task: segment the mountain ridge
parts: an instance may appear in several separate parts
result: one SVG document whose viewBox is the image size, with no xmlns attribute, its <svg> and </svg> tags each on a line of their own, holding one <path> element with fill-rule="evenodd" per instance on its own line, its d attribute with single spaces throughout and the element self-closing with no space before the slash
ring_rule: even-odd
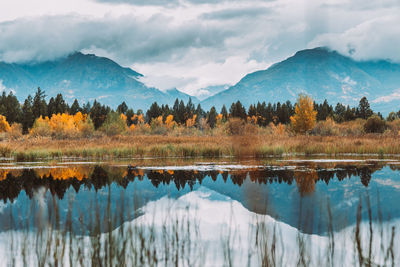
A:
<svg viewBox="0 0 400 267">
<path fill-rule="evenodd" d="M 93 54 L 84 54 L 80 52 L 75 52 L 66 57 L 55 60 L 38 63 L 34 62 L 21 64 L 0 62 L 0 80 L 3 86 L 10 90 L 13 90 L 21 102 L 29 94 L 33 94 L 37 87 L 41 87 L 49 96 L 54 96 L 60 92 L 65 96 L 67 101 L 71 102 L 76 98 L 81 102 L 93 101 L 95 98 L 103 103 L 115 107 L 124 101 L 135 109 L 146 109 L 155 101 L 161 104 L 173 104 L 176 98 L 186 101 L 191 97 L 196 102 L 198 102 L 196 98 L 179 91 L 164 92 L 152 87 L 148 87 L 139 80 L 143 75 L 129 68 L 121 66 L 112 60 L 105 57 L 99 57 Z"/>
<path fill-rule="evenodd" d="M 335 105 L 339 102 L 344 104 L 357 105 L 359 100 L 364 96 L 368 98 L 374 108 L 385 113 L 396 110 L 397 103 L 394 98 L 389 104 L 375 101 L 380 97 L 392 95 L 400 86 L 400 65 L 386 60 L 362 61 L 356 61 L 337 52 L 324 47 L 300 50 L 292 56 L 280 62 L 276 63 L 264 70 L 255 71 L 244 76 L 238 83 L 223 91 L 202 101 L 201 105 L 207 108 L 214 106 L 218 109 L 224 104 L 228 106 L 239 99 L 246 107 L 257 102 L 283 102 L 287 100 L 296 101 L 298 94 L 303 93 L 312 96 L 318 103 L 327 99 L 330 104 Z"/>
</svg>

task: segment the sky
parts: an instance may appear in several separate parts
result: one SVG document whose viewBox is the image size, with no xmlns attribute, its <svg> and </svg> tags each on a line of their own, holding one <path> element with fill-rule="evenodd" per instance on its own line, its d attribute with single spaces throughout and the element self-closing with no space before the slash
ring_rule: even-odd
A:
<svg viewBox="0 0 400 267">
<path fill-rule="evenodd" d="M 130 67 L 144 75 L 142 82 L 163 90 L 176 88 L 192 95 L 202 95 L 205 87 L 220 85 L 233 85 L 248 73 L 263 69 L 292 55 L 299 50 L 321 46 L 326 46 L 359 60 L 376 59 L 388 59 L 400 63 L 400 0 L 382 0 L 378 1 L 360 0 L 333 0 L 329 1 L 299 0 L 0 0 L 0 61 L 11 62 L 30 62 L 50 60 L 66 56 L 76 51 L 109 57 L 124 66 Z"/>
</svg>

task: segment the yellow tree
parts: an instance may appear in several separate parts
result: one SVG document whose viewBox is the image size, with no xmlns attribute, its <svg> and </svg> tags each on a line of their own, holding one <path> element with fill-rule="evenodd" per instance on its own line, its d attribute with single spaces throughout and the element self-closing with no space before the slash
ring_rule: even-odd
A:
<svg viewBox="0 0 400 267">
<path fill-rule="evenodd" d="M 292 126 L 295 132 L 300 133 L 305 133 L 312 129 L 315 126 L 316 120 L 317 111 L 314 110 L 314 106 L 313 101 L 310 97 L 303 95 L 299 95 L 299 97 L 295 107 L 295 112 L 294 116 L 291 116 L 290 118 Z"/>
<path fill-rule="evenodd" d="M 8 132 L 10 130 L 10 126 L 8 122 L 7 121 L 5 116 L 0 115 L 0 132 Z"/>
</svg>

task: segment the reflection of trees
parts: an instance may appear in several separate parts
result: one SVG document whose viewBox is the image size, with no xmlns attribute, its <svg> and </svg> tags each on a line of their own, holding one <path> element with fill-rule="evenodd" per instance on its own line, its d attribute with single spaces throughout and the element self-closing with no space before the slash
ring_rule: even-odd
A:
<svg viewBox="0 0 400 267">
<path fill-rule="evenodd" d="M 314 192 L 315 190 L 315 184 L 318 179 L 318 173 L 314 170 L 310 170 L 312 171 L 295 171 L 294 173 L 299 192 L 302 196 L 310 194 Z"/>
<path fill-rule="evenodd" d="M 360 177 L 361 182 L 364 186 L 368 186 L 373 173 L 383 167 L 382 163 L 374 163 L 364 166 L 338 164 L 328 168 L 315 165 L 303 166 L 297 166 L 296 168 L 274 167 L 268 167 L 261 169 L 252 169 L 225 171 L 204 171 L 206 172 L 183 170 L 177 170 L 173 171 L 169 170 L 145 170 L 132 167 L 122 168 L 106 166 L 98 166 L 86 168 L 72 168 L 68 170 L 45 169 L 35 170 L 30 169 L 14 171 L 3 171 L 0 175 L 0 197 L 5 203 L 8 199 L 12 201 L 17 198 L 21 191 L 25 191 L 27 195 L 31 198 L 36 190 L 41 187 L 46 188 L 51 194 L 56 196 L 62 200 L 67 190 L 71 187 L 77 192 L 84 186 L 85 188 L 98 190 L 113 183 L 125 188 L 132 182 L 136 180 L 141 181 L 146 178 L 150 180 L 154 187 L 174 184 L 178 190 L 188 187 L 192 190 L 196 183 L 201 184 L 206 177 L 210 177 L 214 181 L 222 178 L 225 183 L 229 180 L 235 185 L 241 186 L 246 179 L 261 184 L 283 183 L 290 184 L 296 183 L 301 194 L 311 194 L 315 189 L 315 185 L 318 181 L 322 181 L 328 184 L 330 180 L 336 177 L 339 181 L 356 176 Z M 393 170 L 396 167 L 390 166 Z"/>
</svg>

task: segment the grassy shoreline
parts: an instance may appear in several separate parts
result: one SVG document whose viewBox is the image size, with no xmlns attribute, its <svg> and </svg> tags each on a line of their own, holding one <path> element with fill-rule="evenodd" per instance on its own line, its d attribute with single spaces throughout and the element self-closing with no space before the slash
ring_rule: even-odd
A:
<svg viewBox="0 0 400 267">
<path fill-rule="evenodd" d="M 309 156 L 321 154 L 336 156 L 347 154 L 355 154 L 359 155 L 374 154 L 379 156 L 392 155 L 400 155 L 400 141 L 398 136 L 370 135 L 340 137 L 336 136 L 286 136 L 264 135 L 229 136 L 167 136 L 146 135 L 142 136 L 123 136 L 57 140 L 49 138 L 25 138 L 17 140 L 1 141 L 0 146 L 0 156 L 11 160 L 22 161 L 41 159 L 56 159 L 67 157 L 106 159 L 133 157 L 141 158 L 148 157 L 158 157 L 162 158 L 173 157 L 206 157 L 210 158 L 225 157 L 253 157 L 260 158 L 274 156 L 297 155 L 304 155 Z"/>
</svg>

